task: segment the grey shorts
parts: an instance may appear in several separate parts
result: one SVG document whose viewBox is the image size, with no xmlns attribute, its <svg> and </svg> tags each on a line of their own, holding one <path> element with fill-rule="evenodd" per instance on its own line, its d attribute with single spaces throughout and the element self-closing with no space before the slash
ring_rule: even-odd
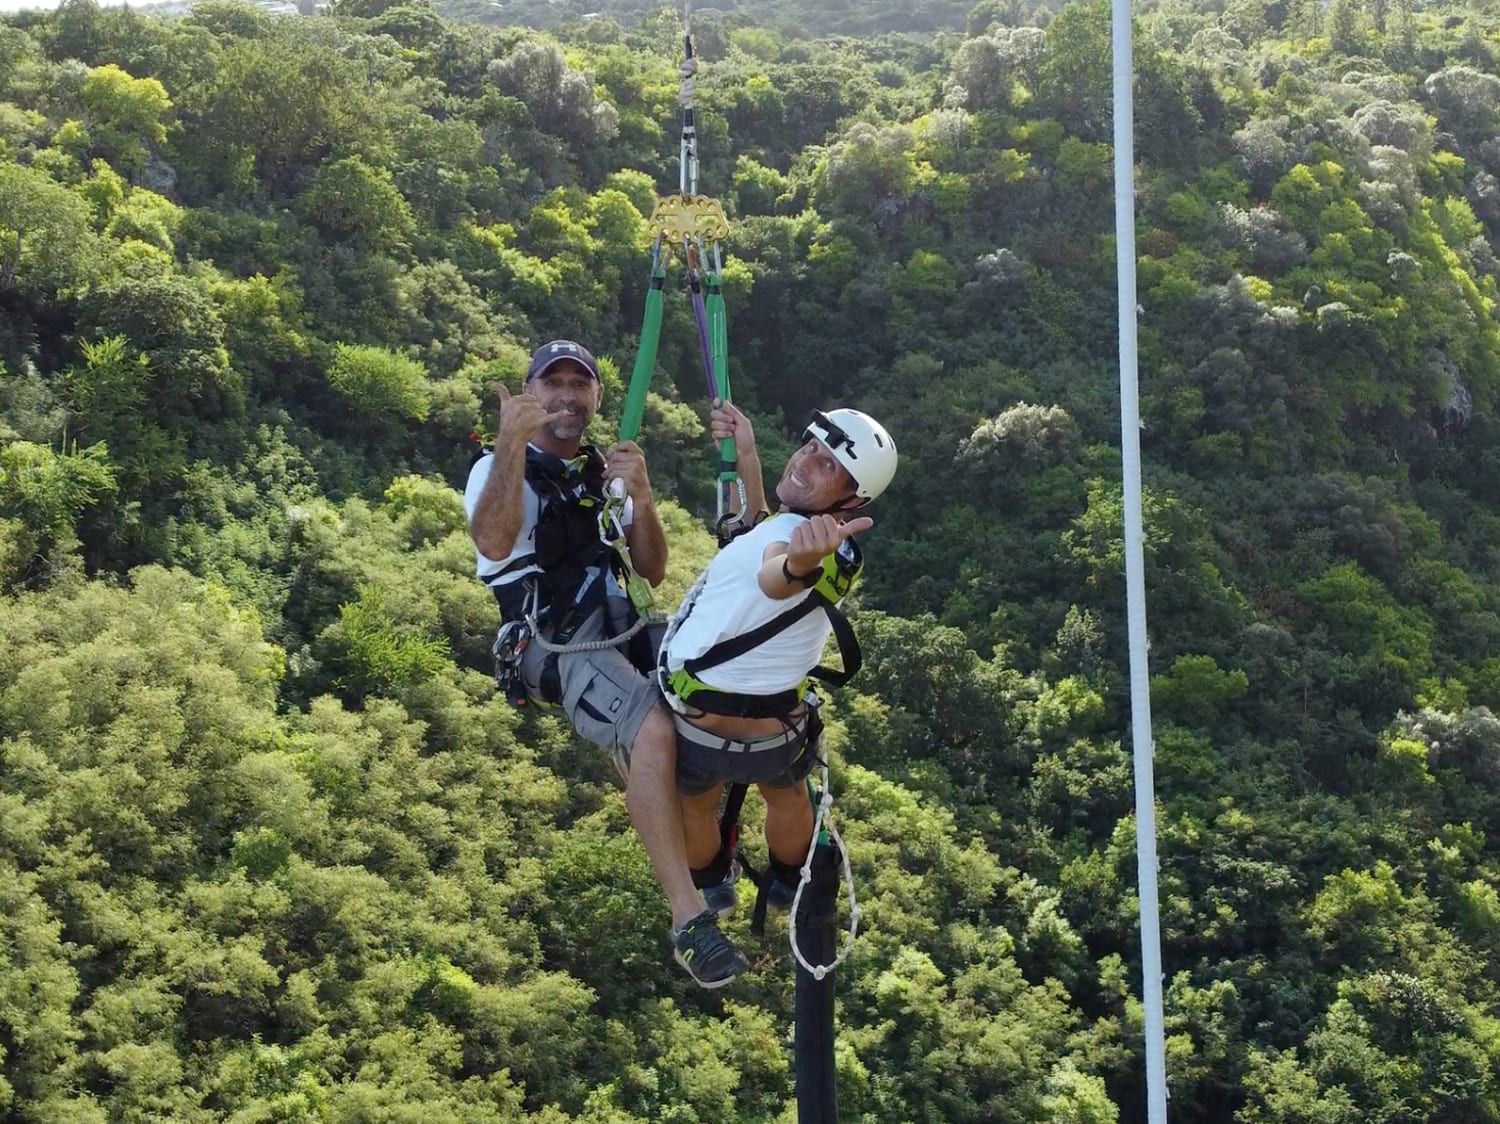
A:
<svg viewBox="0 0 1500 1124">
<path fill-rule="evenodd" d="M 775 790 L 801 785 L 820 758 L 822 724 L 815 707 L 809 707 L 805 714 L 790 722 L 783 735 L 748 742 L 725 738 L 699 728 L 680 714 L 670 713 L 676 730 L 676 783 L 679 794 L 690 797 L 701 795 L 724 783 L 758 784 Z M 628 783 L 630 744 L 615 749 L 616 767 Z"/>
<path fill-rule="evenodd" d="M 775 790 L 801 785 L 816 763 L 820 747 L 821 724 L 815 709 L 809 708 L 805 714 L 789 724 L 784 735 L 750 742 L 727 739 L 696 727 L 682 715 L 672 714 L 677 733 L 677 755 L 676 776 L 679 793 L 685 796 L 695 796 L 709 791 L 721 783 L 758 784 Z"/>
<path fill-rule="evenodd" d="M 618 761 L 622 747 L 627 755 L 648 712 L 661 701 L 654 681 L 637 670 L 619 646 L 556 655 L 562 710 L 580 736 L 610 751 Z M 548 653 L 533 641 L 526 650 L 520 670 L 532 697 L 541 697 L 540 683 Z M 604 609 L 599 609 L 580 625 L 569 643 L 596 641 L 604 636 Z"/>
</svg>

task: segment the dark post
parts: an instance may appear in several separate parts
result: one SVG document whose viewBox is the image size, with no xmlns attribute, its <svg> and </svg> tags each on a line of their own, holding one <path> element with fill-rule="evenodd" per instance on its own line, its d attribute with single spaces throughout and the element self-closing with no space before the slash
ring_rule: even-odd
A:
<svg viewBox="0 0 1500 1124">
<path fill-rule="evenodd" d="M 798 1124 L 836 1124 L 838 1118 L 834 1048 L 834 974 L 831 970 L 820 980 L 796 962 L 796 987 L 794 1045 Z M 820 835 L 812 863 L 811 880 L 803 892 L 796 921 L 797 942 L 803 956 L 812 966 L 832 965 L 837 956 L 839 932 L 837 906 L 841 860 L 840 851 L 825 832 Z"/>
</svg>

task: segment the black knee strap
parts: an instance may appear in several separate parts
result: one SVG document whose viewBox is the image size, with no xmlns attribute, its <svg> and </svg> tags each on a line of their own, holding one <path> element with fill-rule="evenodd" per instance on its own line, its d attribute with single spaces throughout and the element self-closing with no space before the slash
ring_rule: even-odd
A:
<svg viewBox="0 0 1500 1124">
<path fill-rule="evenodd" d="M 717 885 L 725 881 L 729 877 L 731 854 L 727 848 L 721 847 L 712 861 L 705 867 L 690 870 L 695 888 L 703 889 Z"/>
<path fill-rule="evenodd" d="M 801 880 L 801 866 L 796 864 L 786 864 L 770 856 L 770 868 L 772 877 L 786 885 L 795 887 Z"/>
</svg>

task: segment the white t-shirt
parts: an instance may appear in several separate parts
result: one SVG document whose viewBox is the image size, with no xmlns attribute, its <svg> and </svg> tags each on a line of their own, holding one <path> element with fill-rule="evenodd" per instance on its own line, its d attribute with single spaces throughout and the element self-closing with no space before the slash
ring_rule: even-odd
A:
<svg viewBox="0 0 1500 1124">
<path fill-rule="evenodd" d="M 535 489 L 523 480 L 522 489 L 523 518 L 512 551 L 504 558 L 499 560 L 488 558 L 476 547 L 476 574 L 486 585 L 503 586 L 541 571 L 534 563 L 535 535 L 543 504 Z M 485 453 L 471 468 L 464 495 L 464 504 L 467 517 L 471 523 L 481 495 L 487 482 L 493 461 L 493 453 Z M 629 527 L 633 516 L 632 500 L 626 498 L 622 519 L 623 526 Z M 598 572 L 599 567 L 590 567 L 590 578 L 581 588 L 586 589 Z M 608 578 L 610 593 L 620 592 L 612 574 Z M 503 579 L 495 582 L 494 578 L 513 564 L 514 569 L 504 575 Z M 584 490 L 581 482 L 572 492 L 575 496 Z"/>
<path fill-rule="evenodd" d="M 772 599 L 759 588 L 758 575 L 766 549 L 774 543 L 787 543 L 805 517 L 784 512 L 766 520 L 722 549 L 707 568 L 705 581 L 682 623 L 668 639 L 666 658 L 668 672 L 680 670 L 688 660 L 701 656 L 717 643 L 747 633 L 792 608 L 813 592 L 809 590 L 782 600 Z M 710 687 L 740 694 L 767 695 L 795 688 L 818 663 L 832 628 L 826 613 L 816 609 L 745 654 L 702 671 L 697 677 Z"/>
</svg>

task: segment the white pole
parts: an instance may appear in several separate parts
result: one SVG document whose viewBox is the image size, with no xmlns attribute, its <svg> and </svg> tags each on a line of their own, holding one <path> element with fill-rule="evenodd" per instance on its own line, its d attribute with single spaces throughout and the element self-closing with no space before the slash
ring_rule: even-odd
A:
<svg viewBox="0 0 1500 1124">
<path fill-rule="evenodd" d="M 1137 828 L 1137 849 L 1147 1073 L 1148 1115 L 1149 1124 L 1165 1124 L 1167 1117 L 1155 813 L 1144 578 L 1138 395 L 1136 263 L 1134 199 L 1132 27 L 1130 0 L 1112 0 L 1113 26 L 1114 156 L 1124 519 L 1133 753 Z"/>
</svg>

